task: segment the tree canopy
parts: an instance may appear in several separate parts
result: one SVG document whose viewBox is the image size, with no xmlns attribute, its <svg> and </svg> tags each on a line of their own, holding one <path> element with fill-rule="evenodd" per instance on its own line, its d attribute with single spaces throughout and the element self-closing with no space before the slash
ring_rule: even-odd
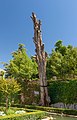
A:
<svg viewBox="0 0 77 120">
<path fill-rule="evenodd" d="M 17 51 L 16 49 L 16 51 L 12 53 L 12 58 L 9 63 L 10 64 L 5 64 L 6 74 L 7 78 L 9 76 L 13 77 L 17 79 L 21 79 L 26 80 L 24 79 L 29 80 L 32 76 L 33 74 L 37 74 L 37 66 L 36 62 L 31 60 L 31 57 L 30 59 L 26 53 L 26 50 L 23 44 L 19 44 L 18 49 Z"/>
<path fill-rule="evenodd" d="M 63 45 L 61 40 L 57 41 L 55 45 L 55 49 L 53 50 L 52 51 L 52 52 L 48 58 L 47 65 L 47 78 L 49 79 L 54 77 L 54 76 L 60 79 L 72 78 L 73 79 L 77 77 L 77 48 L 75 47 L 70 46 L 72 45 L 65 46 Z"/>
<path fill-rule="evenodd" d="M 21 92 L 21 86 L 17 81 L 12 78 L 13 79 L 0 79 L 0 91 L 2 94 L 2 98 L 3 96 L 6 100 L 6 110 L 9 106 L 10 107 L 12 99 L 13 97 L 14 99 L 15 94 L 17 94 L 20 90 Z"/>
</svg>

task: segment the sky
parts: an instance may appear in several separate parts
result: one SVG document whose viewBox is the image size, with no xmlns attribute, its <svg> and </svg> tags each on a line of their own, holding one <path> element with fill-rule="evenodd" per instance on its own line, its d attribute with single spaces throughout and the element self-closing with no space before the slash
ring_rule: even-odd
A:
<svg viewBox="0 0 77 120">
<path fill-rule="evenodd" d="M 35 54 L 35 47 L 32 39 L 34 34 L 32 21 L 30 17 L 33 11 L 38 16 L 36 17 L 42 21 L 42 27 L 41 25 L 42 32 L 42 36 L 43 42 L 45 45 L 45 51 L 48 51 L 46 52 L 51 53 L 52 49 L 54 48 L 54 44 L 55 44 L 57 40 L 63 40 L 63 45 L 68 45 L 77 46 L 77 0 L 0 0 L 0 63 L 2 62 L 9 62 L 10 59 L 12 59 L 12 57 L 11 53 L 16 50 L 17 50 L 19 42 L 20 43 L 25 44 L 25 45 L 27 52 L 28 55 L 31 56 Z M 4 67 L 0 64 L 0 68 L 2 68 Z"/>
</svg>

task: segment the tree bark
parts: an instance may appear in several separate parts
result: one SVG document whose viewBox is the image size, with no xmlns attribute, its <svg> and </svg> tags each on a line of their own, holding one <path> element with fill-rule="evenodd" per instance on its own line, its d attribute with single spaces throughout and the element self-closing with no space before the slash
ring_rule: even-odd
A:
<svg viewBox="0 0 77 120">
<path fill-rule="evenodd" d="M 49 103 L 49 99 L 47 87 L 46 74 L 46 60 L 47 54 L 44 50 L 44 44 L 42 42 L 41 29 L 40 25 L 41 27 L 41 21 L 39 20 L 37 20 L 36 16 L 33 12 L 32 14 L 32 17 L 31 17 L 33 21 L 34 27 L 34 38 L 33 38 L 36 49 L 35 48 L 36 56 L 36 60 L 38 65 L 38 69 L 40 82 L 40 104 L 43 106 L 47 106 Z"/>
<path fill-rule="evenodd" d="M 8 96 L 6 96 L 6 111 L 8 109 L 8 105 L 9 101 Z"/>
</svg>

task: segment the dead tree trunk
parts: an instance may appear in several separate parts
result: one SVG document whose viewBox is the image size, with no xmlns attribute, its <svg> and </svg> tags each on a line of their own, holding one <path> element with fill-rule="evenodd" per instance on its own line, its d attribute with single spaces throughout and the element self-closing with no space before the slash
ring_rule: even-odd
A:
<svg viewBox="0 0 77 120">
<path fill-rule="evenodd" d="M 37 20 L 36 16 L 33 12 L 32 14 L 32 17 L 31 17 L 33 21 L 34 27 L 34 38 L 33 38 L 36 49 L 35 48 L 36 56 L 36 60 L 38 65 L 38 69 L 40 82 L 40 104 L 44 106 L 47 106 L 49 102 L 49 99 L 47 87 L 46 74 L 46 60 L 47 54 L 44 50 L 44 44 L 42 43 L 42 39 L 40 25 L 41 27 L 41 21 L 39 20 Z"/>
</svg>

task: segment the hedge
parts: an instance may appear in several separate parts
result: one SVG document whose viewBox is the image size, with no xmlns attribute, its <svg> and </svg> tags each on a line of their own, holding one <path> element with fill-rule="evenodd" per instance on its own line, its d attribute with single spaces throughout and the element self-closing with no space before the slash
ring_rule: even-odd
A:
<svg viewBox="0 0 77 120">
<path fill-rule="evenodd" d="M 0 119 L 1 120 L 9 120 L 7 119 L 12 120 L 39 120 L 37 119 L 41 120 L 45 115 L 46 117 L 46 112 L 44 111 L 38 111 L 34 112 L 30 113 L 32 112 L 28 113 L 22 114 L 15 114 L 17 115 L 13 114 L 5 116 L 1 116 Z"/>
<path fill-rule="evenodd" d="M 60 102 L 67 104 L 70 104 L 77 103 L 77 80 L 70 80 L 66 81 L 68 80 L 63 81 L 60 80 L 56 81 L 52 81 L 48 82 L 48 92 L 51 99 L 51 102 L 52 104 Z"/>
<path fill-rule="evenodd" d="M 25 105 L 25 107 L 29 109 L 33 109 L 45 111 L 53 113 L 57 113 L 61 114 L 64 113 L 62 114 L 73 115 L 77 115 L 77 110 L 66 109 L 62 108 L 58 108 L 46 107 L 39 106 L 29 105 Z"/>
</svg>

